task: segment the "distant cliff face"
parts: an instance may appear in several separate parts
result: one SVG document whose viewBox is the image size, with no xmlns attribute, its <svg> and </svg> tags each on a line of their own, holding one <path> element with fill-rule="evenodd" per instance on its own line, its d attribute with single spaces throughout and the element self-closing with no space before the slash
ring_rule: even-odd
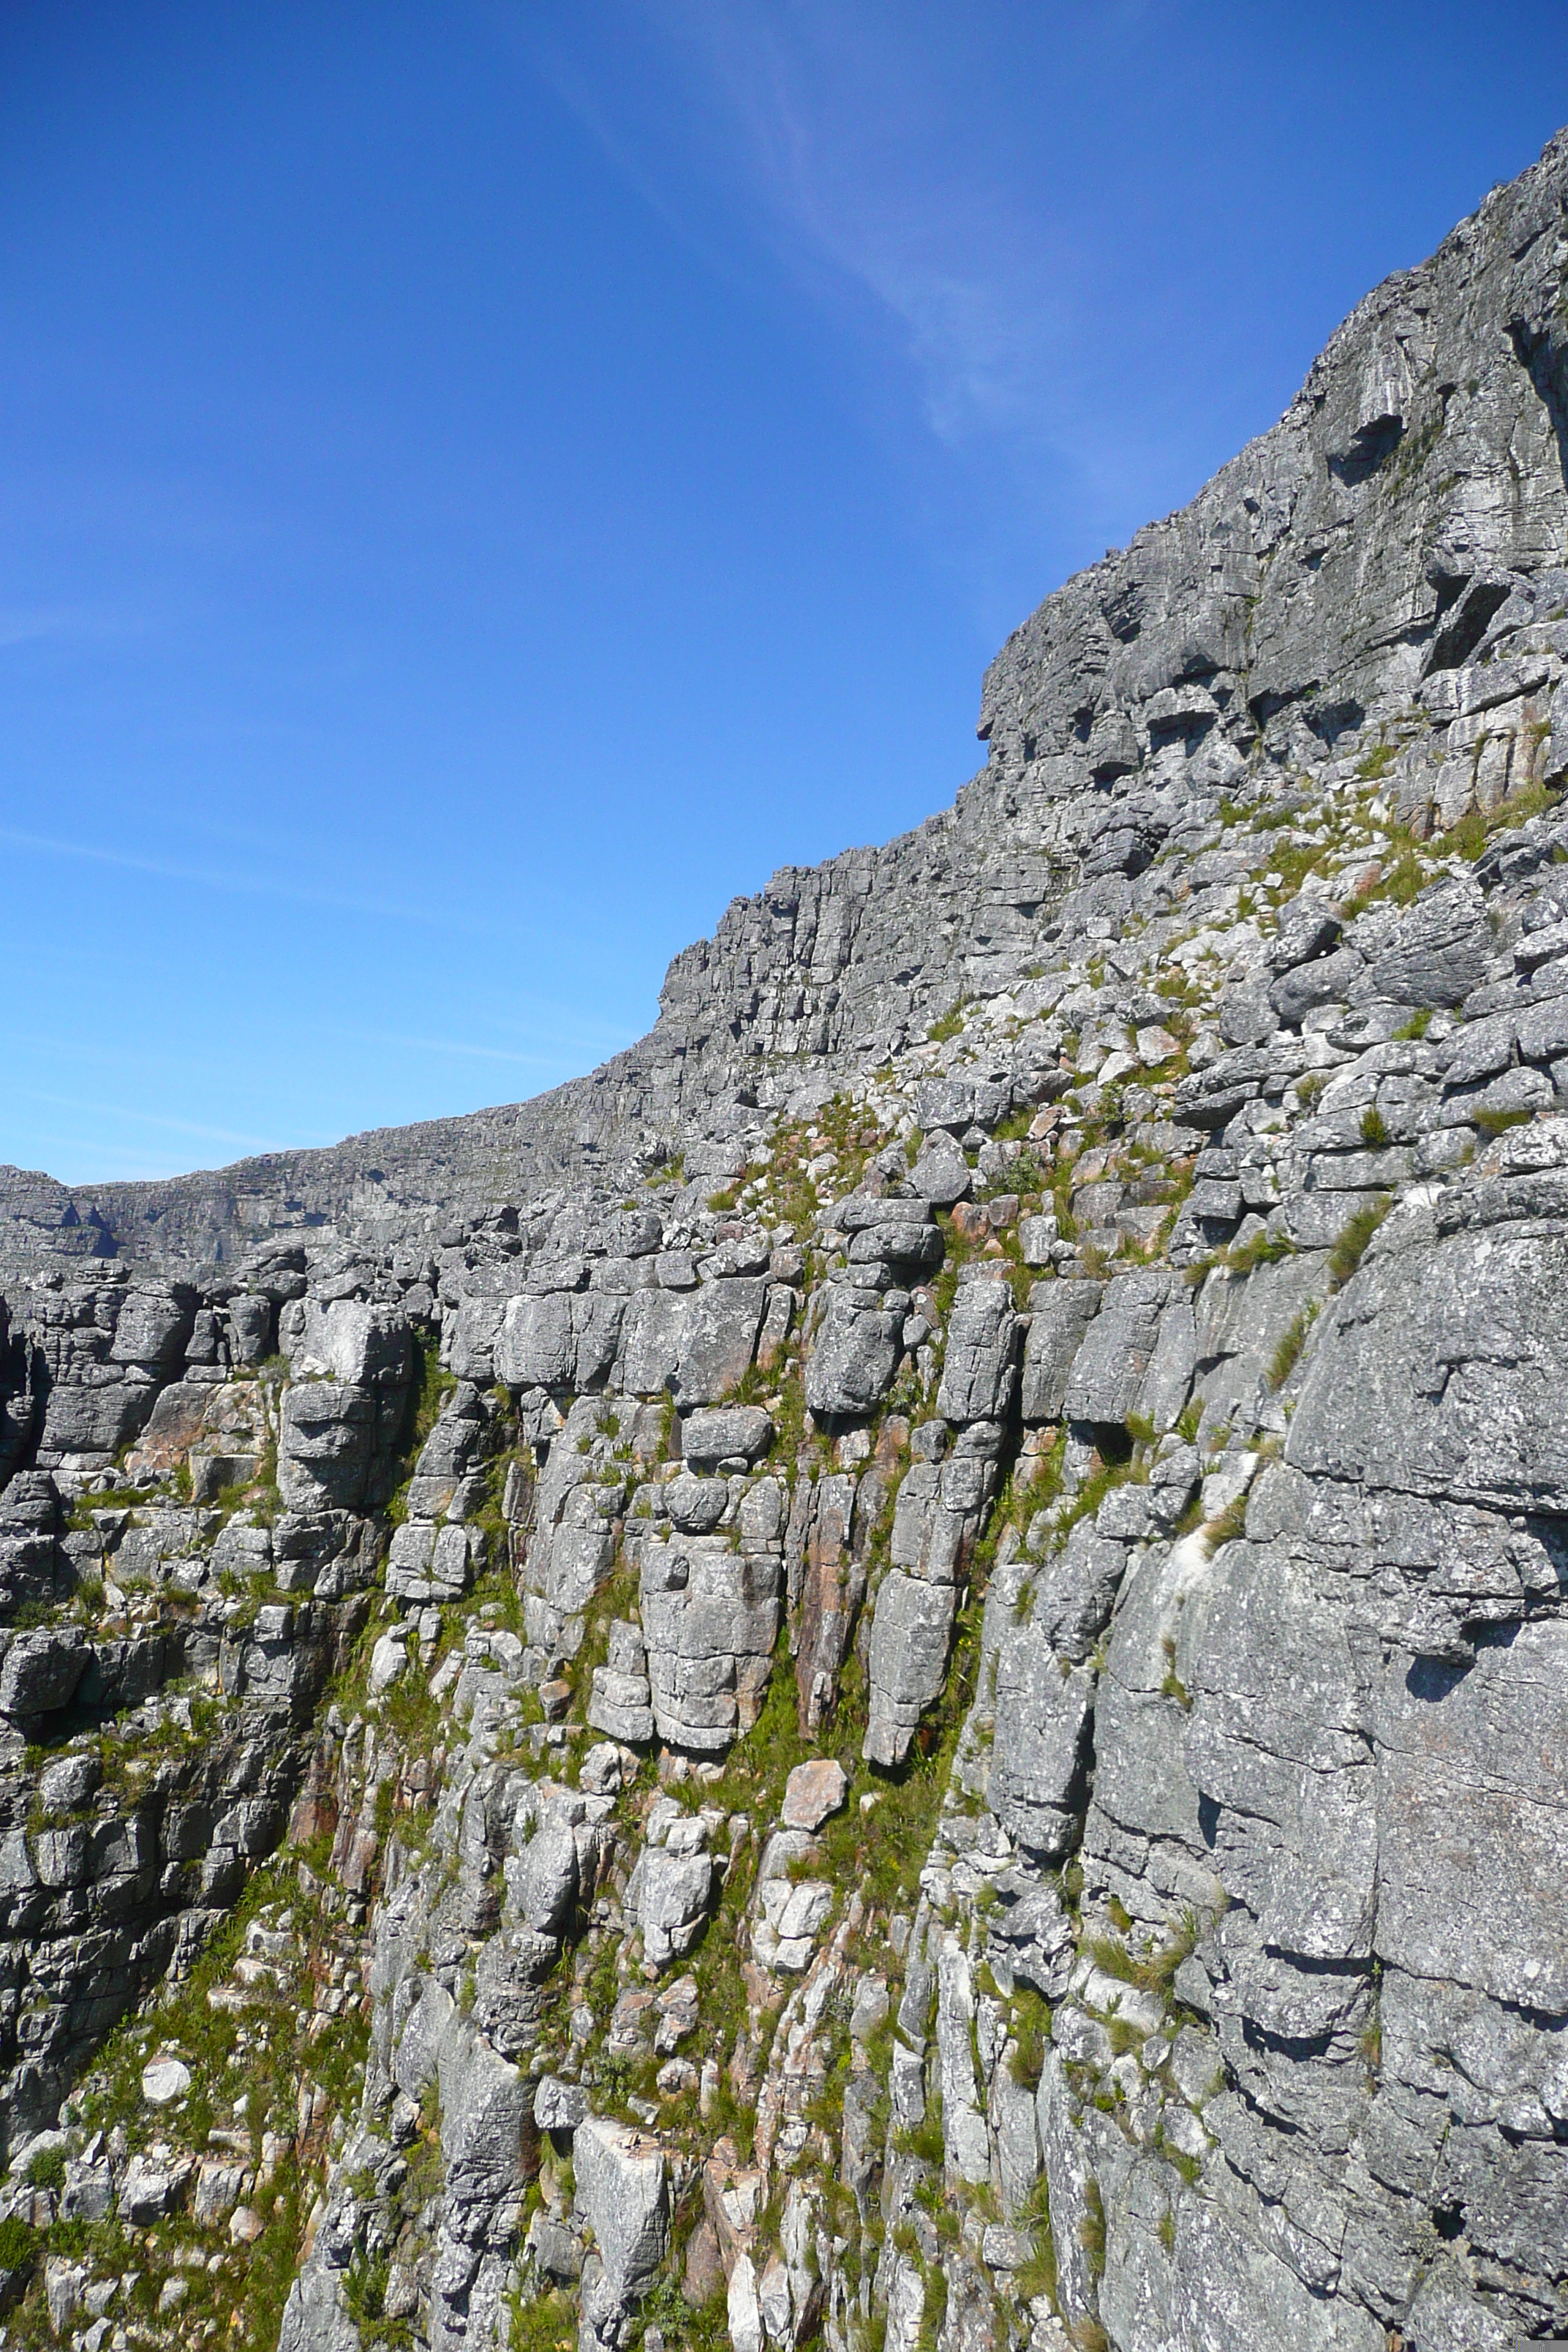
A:
<svg viewBox="0 0 1568 2352">
<path fill-rule="evenodd" d="M 915 834 L 773 880 L 671 965 L 653 1034 L 587 1078 L 533 1102 L 160 1185 L 78 1190 L 8 1176 L 0 1265 L 0 2253 L 14 2341 L 354 2347 L 892 2352 L 1491 2351 L 1568 2335 L 1568 517 L 1560 430 L 1568 298 L 1568 139 L 1341 328 L 1287 415 L 1184 509 L 1047 600 L 986 676 L 987 768 Z"/>
<path fill-rule="evenodd" d="M 1458 667 L 1521 576 L 1532 581 L 1568 552 L 1563 436 L 1568 415 L 1568 313 L 1563 310 L 1564 156 L 1555 142 L 1531 173 L 1490 198 L 1423 267 L 1386 280 L 1337 331 L 1289 411 L 1184 509 L 1047 599 L 992 663 L 982 698 L 989 764 L 948 811 L 882 849 L 850 851 L 816 869 L 784 869 L 670 965 L 651 1035 L 589 1076 L 522 1106 L 366 1136 L 326 1151 L 275 1154 L 211 1177 L 64 1191 L 36 1176 L 0 1184 L 5 1254 L 17 1263 L 43 1248 L 161 1261 L 230 1255 L 258 1235 L 321 1219 L 367 1231 L 417 1212 L 480 1205 L 666 1146 L 684 1124 L 744 1136 L 752 1112 L 837 1080 L 922 1030 L 960 994 L 994 993 L 1037 962 L 1075 889 L 1105 884 L 1068 908 L 1068 936 L 1160 848 L 1194 791 L 1222 791 L 1261 746 L 1274 768 L 1312 767 L 1378 710 L 1409 698 L 1428 668 Z"/>
</svg>

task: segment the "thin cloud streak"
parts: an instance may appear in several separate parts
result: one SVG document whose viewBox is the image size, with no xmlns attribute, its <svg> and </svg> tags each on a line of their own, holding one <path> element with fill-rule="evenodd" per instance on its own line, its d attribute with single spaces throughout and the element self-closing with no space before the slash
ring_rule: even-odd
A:
<svg viewBox="0 0 1568 2352">
<path fill-rule="evenodd" d="M 132 1106 L 100 1103 L 37 1089 L 20 1089 L 22 1098 L 98 1118 L 114 1118 L 207 1140 L 233 1144 L 250 1150 L 269 1152 L 287 1148 L 274 1140 L 144 1110 Z"/>
<path fill-rule="evenodd" d="M 426 925 L 438 923 L 467 930 L 478 930 L 480 927 L 440 911 L 280 883 L 273 880 L 184 866 L 173 861 L 99 845 L 76 842 L 0 826 L 0 843 L 32 853 L 103 865 L 165 880 L 291 904 L 319 907 Z"/>
<path fill-rule="evenodd" d="M 154 1182 L 173 1181 L 191 1172 L 185 1163 L 174 1160 L 159 1161 L 132 1159 L 121 1163 L 114 1174 L 68 1172 L 74 1166 L 79 1171 L 91 1164 L 83 1159 L 84 1144 L 80 1135 L 56 1135 L 38 1129 L 31 1138 L 34 1148 L 59 1156 L 58 1163 L 47 1168 L 23 1168 L 20 1171 L 79 1191 L 132 1182 Z M 108 1150 L 94 1143 L 91 1148 Z"/>
<path fill-rule="evenodd" d="M 119 633 L 117 624 L 80 608 L 0 609 L 0 650 L 46 643 L 87 643 Z"/>
<path fill-rule="evenodd" d="M 744 236 L 842 332 L 847 302 L 896 343 L 921 426 L 966 472 L 969 499 L 982 495 L 1020 548 L 1051 548 L 1047 586 L 1196 488 L 1209 463 L 1193 464 L 1157 411 L 1131 398 L 1106 354 L 1105 314 L 1127 297 L 1127 255 L 1100 242 L 1044 163 L 1034 172 L 1019 124 L 1003 110 L 982 136 L 956 91 L 995 72 L 985 18 L 934 5 L 895 10 L 875 0 L 737 0 L 721 11 L 679 0 L 617 0 L 621 32 L 613 58 L 574 29 L 513 34 L 561 103 L 598 143 L 612 169 L 721 278 L 743 276 Z M 1153 10 L 1149 0 L 1110 0 L 1089 20 L 1060 11 L 1067 74 L 1123 56 Z M 985 558 L 969 584 L 977 623 L 987 635 L 1016 617 L 1017 579 Z M 1050 142 L 1048 121 L 1028 136 Z"/>
<path fill-rule="evenodd" d="M 584 1050 L 612 1054 L 622 1050 L 630 1038 L 609 1032 L 599 1037 L 567 1036 L 554 1052 L 531 1051 L 496 1047 L 465 1041 L 373 1031 L 357 1030 L 342 1034 L 356 1042 L 393 1047 L 401 1050 L 456 1055 L 546 1070 L 557 1067 L 564 1055 Z"/>
<path fill-rule="evenodd" d="M 1072 358 L 1071 257 L 1058 249 L 1046 221 L 1026 218 L 1002 188 L 978 168 L 951 162 L 939 152 L 944 100 L 906 26 L 880 28 L 868 11 L 806 5 L 784 14 L 758 0 L 722 11 L 686 8 L 676 0 L 637 0 L 645 17 L 700 84 L 715 131 L 784 238 L 779 257 L 799 271 L 807 256 L 859 287 L 897 323 L 921 383 L 927 424 L 939 439 L 954 446 L 976 435 L 1048 432 L 1050 409 Z M 624 171 L 625 150 L 596 121 L 592 126 Z"/>
</svg>

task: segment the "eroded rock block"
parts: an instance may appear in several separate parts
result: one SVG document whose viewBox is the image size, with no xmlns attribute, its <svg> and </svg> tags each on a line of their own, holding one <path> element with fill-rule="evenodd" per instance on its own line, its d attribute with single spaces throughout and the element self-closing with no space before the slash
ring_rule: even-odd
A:
<svg viewBox="0 0 1568 2352">
<path fill-rule="evenodd" d="M 880 1401 L 891 1384 L 902 1349 L 902 1317 L 875 1304 L 875 1294 L 863 1295 L 845 1286 L 831 1288 L 826 1314 L 812 1340 L 805 1379 L 805 1401 L 810 1411 L 822 1417 L 868 1413 Z"/>
<path fill-rule="evenodd" d="M 778 1626 L 782 1580 L 778 1562 L 770 1556 L 741 1553 L 720 1536 L 680 1536 L 647 1547 L 640 1580 L 642 1618 L 655 1721 L 659 1737 L 677 1748 L 719 1753 L 755 1720 L 766 1687 Z"/>
</svg>

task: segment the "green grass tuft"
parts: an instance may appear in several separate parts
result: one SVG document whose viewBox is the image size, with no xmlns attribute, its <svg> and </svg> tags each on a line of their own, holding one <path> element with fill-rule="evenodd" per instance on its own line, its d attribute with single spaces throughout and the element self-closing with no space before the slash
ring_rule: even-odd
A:
<svg viewBox="0 0 1568 2352">
<path fill-rule="evenodd" d="M 1327 1269 L 1335 1286 L 1342 1286 L 1355 1272 L 1373 1236 L 1388 1214 L 1393 1205 L 1393 1196 L 1385 1194 L 1364 1205 L 1353 1213 L 1341 1231 L 1330 1252 Z"/>
<path fill-rule="evenodd" d="M 1205 1522 L 1204 1532 L 1208 1549 L 1212 1554 L 1227 1543 L 1241 1537 L 1245 1531 L 1248 1496 L 1244 1493 L 1235 1497 L 1212 1521 Z"/>
<path fill-rule="evenodd" d="M 1284 1386 L 1298 1362 L 1312 1323 L 1320 1309 L 1314 1301 L 1300 1310 L 1282 1335 L 1271 1356 L 1266 1373 L 1266 1380 L 1271 1391 L 1277 1391 Z"/>
<path fill-rule="evenodd" d="M 1527 1123 L 1534 1117 L 1531 1110 L 1523 1108 L 1511 1109 L 1482 1109 L 1476 1114 L 1474 1123 L 1488 1138 L 1494 1138 L 1514 1127 Z"/>
</svg>

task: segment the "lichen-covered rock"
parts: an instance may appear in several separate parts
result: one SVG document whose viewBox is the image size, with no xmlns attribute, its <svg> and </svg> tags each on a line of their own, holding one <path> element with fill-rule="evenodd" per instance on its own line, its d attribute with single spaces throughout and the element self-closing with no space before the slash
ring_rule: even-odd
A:
<svg viewBox="0 0 1568 2352">
<path fill-rule="evenodd" d="M 996 1737 L 987 1797 L 997 1817 L 1024 1847 L 1047 1860 L 1058 1859 L 1073 1843 L 1082 1806 L 1087 1728 L 1093 1707 L 1094 1676 L 1055 1654 L 1031 1629 L 1021 1628 L 1004 1645 L 998 1660 L 996 1685 Z"/>
<path fill-rule="evenodd" d="M 1030 1315 L 1022 1370 L 1022 1414 L 1030 1423 L 1060 1421 L 1064 1412 L 1069 1374 L 1085 1334 L 1100 1306 L 1103 1286 L 1093 1281 L 1056 1281 L 1037 1283 L 1030 1293 Z"/>
<path fill-rule="evenodd" d="M 81 1632 L 61 1627 L 11 1634 L 0 1661 L 0 1715 L 24 1720 L 38 1717 L 66 1706 L 92 1664 L 93 1652 Z"/>
<path fill-rule="evenodd" d="M 363 1389 L 385 1382 L 401 1387 L 408 1377 L 410 1338 L 407 1324 L 399 1314 L 351 1298 L 322 1300 L 306 1297 L 285 1307 L 279 1318 L 279 1338 L 296 1380 L 325 1380 Z"/>
<path fill-rule="evenodd" d="M 891 1569 L 878 1591 L 868 1656 L 869 1696 L 863 1752 L 867 1759 L 888 1768 L 903 1761 L 922 1714 L 942 1693 L 954 1613 L 952 1586 L 924 1581 Z"/>
<path fill-rule="evenodd" d="M 910 1181 L 921 1199 L 937 1207 L 948 1208 L 967 1196 L 972 1187 L 973 1175 L 962 1150 L 949 1137 L 940 1135 L 922 1150 L 910 1171 Z"/>
<path fill-rule="evenodd" d="M 740 1381 L 752 1361 L 765 1308 L 767 1285 L 759 1278 L 736 1277 L 711 1281 L 687 1292 L 645 1291 L 627 1302 L 620 1351 L 616 1360 L 615 1385 L 622 1392 L 637 1395 L 672 1394 L 682 1406 L 713 1405 Z"/>
<path fill-rule="evenodd" d="M 677 1853 L 655 1847 L 644 1854 L 638 1865 L 636 1898 L 637 1916 L 642 1929 L 645 1957 L 655 1969 L 663 1969 L 673 1958 L 685 1956 L 692 1948 L 706 1916 L 712 1887 L 713 1865 L 707 1853 Z"/>
<path fill-rule="evenodd" d="M 376 1413 L 374 1399 L 358 1387 L 321 1380 L 289 1388 L 284 1401 L 278 1467 L 279 1486 L 286 1503 L 296 1509 L 353 1508 L 363 1500 L 374 1443 Z"/>
<path fill-rule="evenodd" d="M 1162 1315 L 1172 1291 L 1171 1276 L 1163 1270 L 1120 1275 L 1107 1285 L 1098 1313 L 1089 1325 L 1066 1380 L 1063 1410 L 1067 1419 L 1087 1423 L 1120 1423 L 1138 1411 L 1144 1382 L 1157 1344 Z"/>
<path fill-rule="evenodd" d="M 632 1745 L 646 1745 L 656 1736 L 646 1649 L 639 1628 L 616 1621 L 609 1627 L 607 1664 L 595 1670 L 585 1720 L 611 1739 Z"/>
</svg>

